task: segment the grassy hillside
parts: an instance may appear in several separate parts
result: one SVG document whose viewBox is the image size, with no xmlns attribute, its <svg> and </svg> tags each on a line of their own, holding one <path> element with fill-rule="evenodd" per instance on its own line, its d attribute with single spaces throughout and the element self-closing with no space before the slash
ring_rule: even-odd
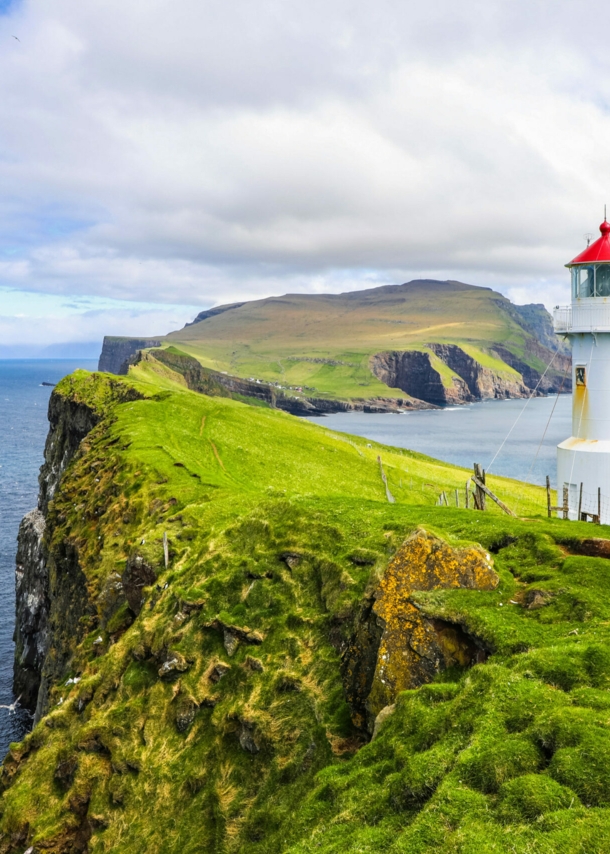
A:
<svg viewBox="0 0 610 854">
<path fill-rule="evenodd" d="M 342 398 L 388 396 L 388 387 L 371 372 L 370 358 L 374 354 L 387 351 L 424 350 L 429 342 L 465 345 L 465 350 L 482 365 L 505 377 L 521 379 L 512 367 L 491 351 L 494 345 L 501 345 L 538 371 L 544 370 L 549 355 L 539 341 L 535 329 L 522 321 L 516 308 L 503 296 L 489 289 L 459 283 L 422 280 L 398 286 L 389 286 L 338 295 L 289 295 L 239 304 L 224 311 L 202 312 L 202 320 L 170 334 L 166 339 L 200 360 L 205 366 L 243 377 L 253 377 L 286 385 L 306 387 L 313 393 Z M 440 372 L 444 385 L 451 385 L 455 372 L 432 355 L 434 368 Z"/>
<path fill-rule="evenodd" d="M 104 415 L 67 471 L 48 517 L 47 549 L 56 562 L 69 546 L 77 554 L 90 602 L 62 678 L 51 688 L 51 709 L 21 745 L 13 745 L 2 770 L 0 852 L 64 852 L 310 854 L 456 852 L 603 852 L 610 843 L 610 605 L 610 565 L 606 559 L 581 556 L 592 533 L 607 537 L 608 529 L 544 518 L 544 491 L 502 478 L 490 478 L 492 488 L 527 517 L 511 519 L 494 507 L 486 513 L 433 506 L 440 489 L 463 487 L 467 472 L 420 455 L 342 435 L 278 412 L 188 392 L 168 371 L 161 377 L 144 361 L 124 381 L 143 396 L 121 404 L 106 375 L 78 372 L 62 381 L 54 393 L 72 403 L 82 403 Z M 395 710 L 372 741 L 354 725 L 342 684 L 341 658 L 365 605 L 408 536 L 423 527 L 454 547 L 478 542 L 500 578 L 495 590 L 437 589 L 412 593 L 408 601 L 427 621 L 459 628 L 490 657 L 470 668 L 452 667 L 427 685 L 399 694 Z M 128 568 L 144 564 L 154 571 L 136 605 L 125 601 L 119 582 Z M 395 503 L 388 503 L 376 457 L 381 457 Z M 169 566 L 164 566 L 163 535 L 167 534 Z"/>
</svg>

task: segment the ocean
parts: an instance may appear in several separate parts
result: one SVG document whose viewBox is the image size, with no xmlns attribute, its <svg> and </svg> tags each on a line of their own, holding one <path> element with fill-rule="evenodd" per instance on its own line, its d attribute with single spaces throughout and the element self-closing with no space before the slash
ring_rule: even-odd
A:
<svg viewBox="0 0 610 854">
<path fill-rule="evenodd" d="M 0 360 L 0 704 L 10 704 L 14 699 L 12 691 L 14 611 L 15 603 L 14 578 L 17 531 L 22 517 L 37 505 L 38 473 L 43 460 L 44 445 L 48 429 L 47 408 L 52 387 L 40 385 L 44 382 L 54 383 L 78 367 L 94 369 L 97 362 L 85 360 Z M 29 724 L 29 717 L 25 710 L 19 710 L 13 716 L 0 707 L 0 759 L 4 756 L 10 743 L 21 739 Z"/>
<path fill-rule="evenodd" d="M 494 473 L 542 483 L 547 472 L 554 481 L 556 444 L 571 434 L 571 396 L 532 399 L 525 409 L 523 400 L 489 401 L 465 406 L 403 414 L 387 414 L 342 413 L 315 420 L 325 427 L 366 437 L 390 445 L 412 449 L 467 467 L 476 461 L 487 467 L 518 417 L 518 422 L 495 461 L 492 469 Z M 52 387 L 40 385 L 44 382 L 54 383 L 77 367 L 95 369 L 96 362 L 84 360 L 0 360 L 0 704 L 8 704 L 14 699 L 12 691 L 14 609 L 14 576 L 17 532 L 21 518 L 37 505 L 38 478 L 48 428 L 47 407 Z M 10 742 L 20 740 L 28 728 L 29 716 L 23 709 L 12 715 L 0 707 L 0 759 L 4 756 Z M 545 440 L 538 446 L 548 423 Z"/>
<path fill-rule="evenodd" d="M 555 487 L 556 445 L 571 435 L 571 394 L 533 399 L 528 402 L 518 399 L 498 401 L 494 400 L 434 410 L 426 410 L 396 414 L 341 413 L 309 419 L 331 429 L 364 437 L 392 446 L 414 450 L 471 469 L 475 461 L 492 473 L 544 485 L 547 473 Z"/>
</svg>

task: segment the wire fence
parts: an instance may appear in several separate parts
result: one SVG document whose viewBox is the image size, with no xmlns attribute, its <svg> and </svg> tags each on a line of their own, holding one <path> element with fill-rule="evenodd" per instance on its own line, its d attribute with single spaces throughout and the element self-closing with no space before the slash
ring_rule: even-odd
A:
<svg viewBox="0 0 610 854">
<path fill-rule="evenodd" d="M 595 493 L 584 489 L 584 484 L 566 483 L 557 492 L 557 504 L 552 504 L 552 492 L 547 475 L 546 492 L 546 507 L 549 518 L 554 515 L 567 520 L 589 521 L 598 524 L 610 524 L 610 496 L 602 494 L 600 487 Z M 436 505 L 485 511 L 487 507 L 486 498 L 492 499 L 507 515 L 516 516 L 516 512 L 491 491 L 485 484 L 485 471 L 475 463 L 473 474 L 462 489 L 452 488 L 441 491 L 436 501 Z"/>
<path fill-rule="evenodd" d="M 562 503 L 555 508 L 558 515 L 566 518 L 606 524 L 610 521 L 610 496 L 603 495 L 599 487 L 596 493 L 585 490 L 583 483 L 564 483 L 562 490 Z"/>
</svg>

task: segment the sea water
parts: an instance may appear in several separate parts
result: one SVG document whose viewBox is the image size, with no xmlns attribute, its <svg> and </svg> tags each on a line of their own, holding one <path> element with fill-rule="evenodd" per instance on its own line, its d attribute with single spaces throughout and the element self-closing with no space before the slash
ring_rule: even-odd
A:
<svg viewBox="0 0 610 854">
<path fill-rule="evenodd" d="M 78 367 L 93 369 L 97 366 L 94 361 L 54 360 L 0 360 L 0 704 L 10 704 L 14 699 L 12 688 L 14 646 L 13 641 L 15 598 L 15 572 L 16 540 L 20 521 L 25 514 L 36 506 L 38 489 L 38 473 L 43 460 L 43 451 L 48 428 L 47 414 L 48 402 L 52 388 L 41 383 L 56 383 L 65 375 Z M 10 742 L 20 740 L 28 727 L 30 718 L 25 710 L 19 710 L 13 716 L 5 709 L 0 708 L 0 761 L 4 756 Z"/>
<path fill-rule="evenodd" d="M 519 399 L 485 401 L 466 405 L 438 409 L 407 412 L 403 414 L 369 414 L 360 412 L 338 413 L 311 420 L 331 429 L 364 437 L 387 445 L 414 450 L 469 469 L 477 462 L 492 473 L 543 485 L 547 474 L 555 487 L 556 445 L 571 435 L 571 394 L 525 400 Z"/>
</svg>

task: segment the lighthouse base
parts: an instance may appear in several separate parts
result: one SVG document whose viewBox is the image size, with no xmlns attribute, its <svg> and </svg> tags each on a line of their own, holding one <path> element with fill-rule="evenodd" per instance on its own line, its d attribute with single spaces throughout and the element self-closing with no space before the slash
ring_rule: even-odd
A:
<svg viewBox="0 0 610 854">
<path fill-rule="evenodd" d="M 557 482 L 558 504 L 562 502 L 562 492 L 564 485 L 568 485 L 569 518 L 573 520 L 578 518 L 579 503 L 582 511 L 592 516 L 600 513 L 600 523 L 610 524 L 610 441 L 587 440 L 572 437 L 559 444 L 557 450 Z"/>
</svg>

